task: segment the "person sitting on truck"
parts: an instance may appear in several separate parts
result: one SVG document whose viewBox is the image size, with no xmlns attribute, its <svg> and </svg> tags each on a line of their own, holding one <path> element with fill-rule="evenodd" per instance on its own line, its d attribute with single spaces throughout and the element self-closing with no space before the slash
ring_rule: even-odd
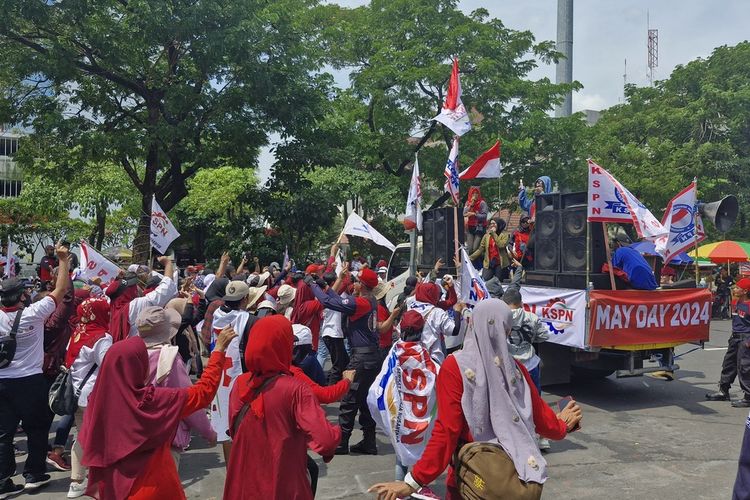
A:
<svg viewBox="0 0 750 500">
<path fill-rule="evenodd" d="M 731 406 L 739 408 L 750 407 L 750 348 L 747 344 L 750 339 L 750 278 L 741 278 L 732 290 L 733 298 L 737 301 L 732 316 L 732 333 L 728 341 L 728 347 L 723 360 L 718 392 L 705 394 L 708 401 L 730 401 L 729 389 L 735 378 L 739 378 L 739 383 L 744 395 L 742 399 L 732 401 Z"/>
<path fill-rule="evenodd" d="M 618 286 L 618 288 L 646 290 L 655 290 L 658 286 L 653 270 L 641 254 L 636 250 L 629 246 L 631 242 L 628 236 L 623 232 L 618 232 L 613 242 L 613 249 L 611 261 Z M 606 262 L 602 268 L 602 272 L 609 272 L 608 264 Z"/>
<path fill-rule="evenodd" d="M 512 257 L 528 267 L 533 260 L 533 250 L 530 245 L 530 239 L 532 227 L 530 217 L 525 215 L 521 217 L 518 228 L 514 232 L 512 236 Z"/>
</svg>

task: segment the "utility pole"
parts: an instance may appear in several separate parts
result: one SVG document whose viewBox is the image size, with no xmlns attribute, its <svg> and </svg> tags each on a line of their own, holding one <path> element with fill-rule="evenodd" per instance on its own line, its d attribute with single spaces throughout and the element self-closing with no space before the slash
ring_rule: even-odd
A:
<svg viewBox="0 0 750 500">
<path fill-rule="evenodd" d="M 556 64 L 556 83 L 559 84 L 563 83 L 567 84 L 572 83 L 573 45 L 573 0 L 558 0 L 557 27 L 557 33 L 556 50 L 563 54 L 563 58 Z M 572 91 L 568 91 L 564 96 L 562 103 L 556 107 L 555 116 L 560 117 L 570 116 L 572 113 Z"/>
<path fill-rule="evenodd" d="M 649 81 L 651 86 L 653 86 L 653 82 L 654 68 L 658 67 L 658 29 L 651 29 L 650 26 L 649 14 L 647 10 L 647 28 L 648 40 L 647 44 L 648 50 L 648 55 Z"/>
</svg>

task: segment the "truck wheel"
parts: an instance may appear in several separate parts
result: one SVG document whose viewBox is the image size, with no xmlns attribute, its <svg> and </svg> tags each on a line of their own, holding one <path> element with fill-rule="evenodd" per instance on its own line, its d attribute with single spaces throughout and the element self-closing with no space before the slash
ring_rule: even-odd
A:
<svg viewBox="0 0 750 500">
<path fill-rule="evenodd" d="M 593 380 L 605 378 L 610 375 L 614 373 L 615 369 L 595 369 L 572 366 L 571 369 L 571 375 L 575 378 L 579 380 Z"/>
</svg>

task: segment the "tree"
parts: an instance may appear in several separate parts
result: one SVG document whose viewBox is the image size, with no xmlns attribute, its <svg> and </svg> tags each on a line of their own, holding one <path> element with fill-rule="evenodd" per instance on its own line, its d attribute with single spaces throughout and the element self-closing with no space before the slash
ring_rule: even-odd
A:
<svg viewBox="0 0 750 500">
<path fill-rule="evenodd" d="M 742 212 L 750 206 L 750 196 L 738 187 L 747 185 L 750 180 L 750 75 L 750 43 L 744 42 L 734 47 L 723 46 L 716 49 L 708 59 L 698 59 L 675 69 L 669 79 L 657 82 L 654 87 L 639 88 L 631 85 L 626 88 L 626 103 L 607 109 L 597 124 L 591 129 L 586 151 L 603 166 L 609 170 L 658 216 L 670 198 L 697 176 L 699 197 L 707 201 L 714 201 L 728 194 L 734 194 L 739 198 Z M 741 236 L 741 227 L 736 227 L 727 237 Z M 707 224 L 707 229 L 713 233 L 713 228 Z"/>
<path fill-rule="evenodd" d="M 150 205 L 153 194 L 167 212 L 187 195 L 187 181 L 202 168 L 224 165 L 227 159 L 239 167 L 254 167 L 259 147 L 266 142 L 269 131 L 287 136 L 311 125 L 329 80 L 327 76 L 313 74 L 320 66 L 315 16 L 311 14 L 313 0 L 283 0 L 269 3 L 261 0 L 236 0 L 228 2 L 165 0 L 109 0 L 93 4 L 85 0 L 58 2 L 30 2 L 26 0 L 1 0 L 0 47 L 4 56 L 0 66 L 0 122 L 20 123 L 64 149 L 80 147 L 82 157 L 90 161 L 110 161 L 120 166 L 140 194 L 140 214 L 133 259 L 144 262 L 149 250 Z"/>
</svg>

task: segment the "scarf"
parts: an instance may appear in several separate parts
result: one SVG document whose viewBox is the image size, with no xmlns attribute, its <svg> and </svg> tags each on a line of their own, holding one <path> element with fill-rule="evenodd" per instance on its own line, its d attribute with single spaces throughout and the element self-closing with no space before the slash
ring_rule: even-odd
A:
<svg viewBox="0 0 750 500">
<path fill-rule="evenodd" d="M 255 393 L 266 380 L 279 374 L 290 374 L 290 369 L 294 339 L 292 323 L 282 315 L 272 315 L 260 319 L 252 326 L 244 356 L 248 372 L 239 376 L 233 390 L 239 391 L 240 399 L 243 403 L 250 403 L 250 409 L 260 419 L 264 418 L 263 396 Z M 229 429 L 234 428 L 234 420 L 237 415 L 230 415 Z"/>
<path fill-rule="evenodd" d="M 118 296 L 111 301 L 110 306 L 110 316 L 109 331 L 113 338 L 113 342 L 117 342 L 128 338 L 130 334 L 129 310 L 129 306 L 132 301 L 139 296 L 137 285 L 131 285 L 123 290 Z"/>
<path fill-rule="evenodd" d="M 65 367 L 70 368 L 79 355 L 80 351 L 83 347 L 92 348 L 96 342 L 105 336 L 109 329 L 110 315 L 109 304 L 106 299 L 100 298 L 92 298 L 86 300 L 77 307 L 77 313 L 78 323 L 71 337 L 65 358 Z"/>
<path fill-rule="evenodd" d="M 161 388 L 146 384 L 149 374 L 149 358 L 144 341 L 136 336 L 114 344 L 109 350 L 101 367 L 84 416 L 84 422 L 78 438 L 84 450 L 83 464 L 89 467 L 89 486 L 85 494 L 104 499 L 123 499 L 127 497 L 137 479 L 142 475 L 154 452 L 174 438 L 188 394 L 187 389 Z"/>
<path fill-rule="evenodd" d="M 489 242 L 488 253 L 489 263 L 491 264 L 495 262 L 499 262 L 500 256 L 498 248 L 495 240 L 492 234 L 488 234 Z"/>
<path fill-rule="evenodd" d="M 469 188 L 468 197 L 464 209 L 465 212 L 469 211 L 476 213 L 480 211 L 482 202 L 484 202 L 479 188 L 475 186 Z M 476 216 L 469 216 L 466 224 L 470 227 L 476 227 L 478 223 Z M 472 196 L 476 191 L 477 197 L 476 201 L 472 205 L 471 200 Z M 483 225 L 487 225 L 486 220 Z"/>
<path fill-rule="evenodd" d="M 480 302 L 474 309 L 463 349 L 454 354 L 463 378 L 462 410 L 474 440 L 499 444 L 510 456 L 521 481 L 543 483 L 546 479 L 546 463 L 535 442 L 535 426 L 533 421 L 531 392 L 520 369 L 508 351 L 507 333 L 511 331 L 513 322 L 511 309 L 502 301 L 497 299 L 489 299 Z"/>
</svg>

